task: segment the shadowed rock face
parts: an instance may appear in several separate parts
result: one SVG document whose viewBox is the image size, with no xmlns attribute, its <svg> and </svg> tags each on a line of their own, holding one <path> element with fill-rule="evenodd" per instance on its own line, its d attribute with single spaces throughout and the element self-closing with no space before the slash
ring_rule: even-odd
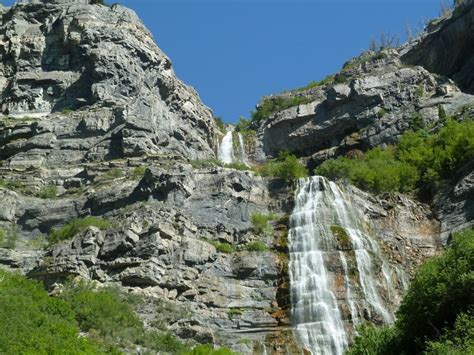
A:
<svg viewBox="0 0 474 355">
<path fill-rule="evenodd" d="M 474 21 L 474 4 L 471 0 L 470 4 L 466 4 L 458 6 L 452 15 L 438 20 L 432 21 L 424 34 L 402 57 L 403 62 L 412 65 L 420 65 L 432 72 L 452 78 L 464 92 L 474 93 L 474 49 L 473 51 L 474 35 L 473 29 Z"/>
<path fill-rule="evenodd" d="M 215 129 L 211 111 L 202 104 L 194 90 L 186 86 L 175 77 L 170 60 L 155 44 L 151 35 L 138 18 L 134 12 L 119 5 L 111 6 L 89 5 L 84 1 L 33 1 L 4 10 L 0 27 L 0 65 L 1 111 L 6 118 L 1 119 L 14 125 L 19 118 L 36 118 L 35 127 L 23 127 L 23 138 L 29 140 L 45 140 L 37 137 L 47 132 L 51 140 L 42 149 L 64 149 L 64 144 L 80 159 L 107 159 L 111 157 L 171 153 L 193 159 L 213 157 Z M 20 151 L 11 149 L 2 152 L 2 158 L 13 158 Z M 16 139 L 8 131 L 2 130 L 3 143 Z M 87 137 L 91 138 L 85 147 L 74 139 Z M 66 136 L 76 142 L 63 143 Z"/>
</svg>

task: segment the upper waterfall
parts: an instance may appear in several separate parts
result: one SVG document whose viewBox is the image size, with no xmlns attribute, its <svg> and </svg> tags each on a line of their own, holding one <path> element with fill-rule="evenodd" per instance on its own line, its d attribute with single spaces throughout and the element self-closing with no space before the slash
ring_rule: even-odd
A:
<svg viewBox="0 0 474 355">
<path fill-rule="evenodd" d="M 350 342 L 355 326 L 363 319 L 378 323 L 389 323 L 393 321 L 393 314 L 389 303 L 394 294 L 394 280 L 398 279 L 398 272 L 385 261 L 362 213 L 353 208 L 350 196 L 346 195 L 337 184 L 322 177 L 313 177 L 299 181 L 294 210 L 291 216 L 289 238 L 290 260 L 289 268 L 291 287 L 292 315 L 296 334 L 303 346 L 313 354 L 342 354 Z"/>
<path fill-rule="evenodd" d="M 237 162 L 248 164 L 248 160 L 245 148 L 245 145 L 243 137 L 241 133 L 236 132 L 231 125 L 230 128 L 223 137 L 218 149 L 218 159 L 224 163 L 229 164 Z M 235 147 L 238 148 L 238 149 L 233 148 Z"/>
</svg>

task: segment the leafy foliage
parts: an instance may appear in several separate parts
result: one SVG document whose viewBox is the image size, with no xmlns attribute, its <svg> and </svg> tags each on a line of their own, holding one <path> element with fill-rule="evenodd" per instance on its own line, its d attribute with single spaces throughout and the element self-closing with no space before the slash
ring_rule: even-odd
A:
<svg viewBox="0 0 474 355">
<path fill-rule="evenodd" d="M 77 234 L 92 226 L 96 227 L 100 229 L 107 229 L 112 227 L 112 222 L 108 221 L 101 218 L 89 216 L 84 218 L 79 219 L 75 219 L 70 222 L 66 225 L 61 228 L 57 229 L 53 229 L 48 236 L 48 240 L 50 244 L 53 244 L 63 240 L 71 239 Z"/>
<path fill-rule="evenodd" d="M 254 242 L 250 242 L 245 246 L 247 251 L 256 252 L 264 252 L 268 250 L 267 246 L 261 241 L 252 241 Z"/>
<path fill-rule="evenodd" d="M 350 350 L 348 354 L 413 354 L 425 351 L 430 354 L 463 354 L 474 353 L 474 228 L 455 235 L 452 245 L 443 255 L 431 259 L 424 263 L 417 273 L 405 297 L 397 314 L 397 320 L 394 326 L 379 329 L 367 327 L 362 329 L 359 336 Z"/>
<path fill-rule="evenodd" d="M 262 175 L 267 176 L 279 177 L 287 182 L 290 182 L 296 179 L 303 178 L 308 176 L 308 172 L 304 165 L 300 163 L 297 157 L 287 152 L 280 152 L 279 157 L 276 159 L 267 163 L 260 171 Z"/>
<path fill-rule="evenodd" d="M 252 120 L 258 121 L 263 120 L 268 118 L 277 112 L 296 106 L 308 103 L 313 99 L 302 96 L 295 96 L 286 98 L 279 96 L 277 97 L 271 97 L 264 99 L 261 103 L 252 114 Z"/>
<path fill-rule="evenodd" d="M 270 224 L 269 222 L 273 220 L 275 216 L 271 214 L 264 214 L 257 212 L 256 212 L 251 215 L 251 221 L 254 232 L 258 235 L 271 235 L 273 232 L 273 228 Z"/>
<path fill-rule="evenodd" d="M 55 298 L 49 297 L 40 284 L 29 280 L 17 274 L 11 274 L 0 270 L 0 313 L 2 317 L 0 324 L 0 353 L 5 354 L 92 354 L 105 353 L 104 349 L 86 338 L 79 337 L 79 330 L 73 310 L 65 301 Z"/>
<path fill-rule="evenodd" d="M 218 117 L 214 117 L 215 122 L 217 126 L 221 132 L 225 132 L 226 131 L 225 126 L 223 120 L 220 116 L 216 116 Z"/>
<path fill-rule="evenodd" d="M 397 147 L 390 147 L 386 149 L 376 148 L 368 151 L 360 158 L 351 159 L 346 157 L 342 157 L 326 161 L 316 169 L 315 173 L 333 179 L 346 179 L 360 188 L 372 191 L 377 193 L 394 191 L 409 192 L 417 189 L 421 197 L 430 197 L 443 180 L 455 177 L 457 172 L 466 164 L 474 159 L 474 121 L 457 122 L 453 120 L 447 120 L 446 125 L 436 133 L 428 134 L 424 131 L 406 132 L 401 138 Z"/>
<path fill-rule="evenodd" d="M 233 253 L 237 251 L 235 247 L 231 244 L 203 238 L 201 240 L 205 241 L 210 244 L 214 246 L 218 252 L 225 253 L 230 254 L 228 253 Z"/>
</svg>

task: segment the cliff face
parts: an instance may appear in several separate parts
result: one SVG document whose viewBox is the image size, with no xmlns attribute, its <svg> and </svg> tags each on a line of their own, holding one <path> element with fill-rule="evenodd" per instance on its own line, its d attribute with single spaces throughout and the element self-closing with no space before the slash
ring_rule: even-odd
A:
<svg viewBox="0 0 474 355">
<path fill-rule="evenodd" d="M 45 1 L 26 3 L 2 10 L 0 57 L 1 110 L 3 114 L 2 145 L 1 158 L 9 161 L 11 167 L 50 166 L 149 154 L 169 154 L 185 156 L 192 159 L 213 157 L 215 127 L 210 110 L 203 105 L 194 90 L 186 86 L 175 77 L 170 60 L 155 44 L 151 35 L 134 12 L 119 5 L 110 6 L 88 5 L 86 1 Z"/>
<path fill-rule="evenodd" d="M 474 21 L 474 8 L 471 1 L 466 1 L 460 5 L 450 14 L 444 17 L 430 22 L 422 36 L 412 43 L 405 47 L 402 57 L 403 62 L 412 65 L 420 65 L 431 72 L 452 78 L 464 92 L 474 93 L 474 55 L 472 49 L 472 44 L 474 40 L 474 35 L 472 32 L 472 28 Z"/>
<path fill-rule="evenodd" d="M 203 105 L 194 91 L 175 78 L 171 63 L 133 12 L 121 6 L 89 5 L 87 0 L 36 0 L 1 9 L 0 76 L 1 95 L 0 140 L 0 228 L 17 238 L 16 249 L 0 248 L 0 265 L 43 281 L 51 290 L 70 275 L 121 286 L 126 291 L 143 295 L 151 305 L 162 298 L 187 312 L 165 326 L 181 338 L 229 345 L 244 353 L 271 351 L 296 351 L 289 320 L 288 249 L 286 242 L 295 190 L 278 179 L 263 178 L 252 172 L 218 167 L 203 167 L 195 160 L 214 158 L 217 132 L 211 111 Z M 369 52 L 345 65 L 340 82 L 283 94 L 309 98 L 309 103 L 278 112 L 260 125 L 255 154 L 262 161 L 282 150 L 293 152 L 313 166 L 325 159 L 353 150 L 393 143 L 410 125 L 415 112 L 427 123 L 437 122 L 441 107 L 450 115 L 473 103 L 473 98 L 448 77 L 433 74 L 421 67 L 405 66 L 400 52 L 392 50 L 380 55 Z M 367 220 L 388 263 L 409 275 L 422 260 L 436 253 L 451 231 L 472 224 L 472 174 L 468 168 L 464 177 L 437 196 L 435 209 L 400 195 L 375 197 L 348 185 L 342 188 L 352 197 L 350 202 Z M 43 250 L 44 239 L 53 230 L 85 216 L 95 216 L 112 222 L 106 230 L 90 227 L 71 238 Z M 254 213 L 272 214 L 271 233 L 261 232 L 251 224 Z M 149 306 L 140 314 L 149 326 L 157 309 Z M 394 308 L 405 285 L 398 282 Z M 330 270 L 336 274 L 342 265 L 334 263 Z M 251 248 L 255 241 L 263 242 L 263 247 Z M 345 292 L 343 285 L 339 284 L 339 295 Z"/>
</svg>

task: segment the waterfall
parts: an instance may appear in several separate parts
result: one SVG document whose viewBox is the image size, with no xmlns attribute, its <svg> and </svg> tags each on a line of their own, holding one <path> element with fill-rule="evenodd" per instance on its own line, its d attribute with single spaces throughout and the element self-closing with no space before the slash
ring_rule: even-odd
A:
<svg viewBox="0 0 474 355">
<path fill-rule="evenodd" d="M 223 138 L 218 151 L 218 156 L 219 160 L 227 164 L 234 162 L 233 138 L 233 131 L 227 131 L 227 132 Z"/>
<path fill-rule="evenodd" d="M 247 165 L 248 165 L 248 160 L 247 155 L 245 149 L 245 145 L 243 137 L 243 136 L 239 131 L 238 136 L 239 144 L 240 148 L 240 152 L 241 162 Z"/>
<path fill-rule="evenodd" d="M 380 323 L 389 323 L 393 321 L 393 314 L 385 305 L 384 300 L 389 299 L 395 292 L 391 277 L 396 276 L 398 271 L 392 272 L 391 267 L 385 262 L 377 244 L 369 234 L 365 217 L 351 205 L 351 200 L 336 184 L 320 177 L 299 180 L 295 201 L 295 207 L 290 219 L 289 245 L 290 253 L 289 271 L 291 287 L 292 317 L 295 333 L 302 345 L 313 354 L 343 354 L 349 343 L 354 332 L 353 327 L 365 318 Z"/>
<path fill-rule="evenodd" d="M 234 132 L 232 128 L 225 134 L 219 147 L 218 152 L 218 159 L 223 162 L 227 164 L 238 162 L 248 165 L 248 160 L 245 148 L 244 140 L 242 134 Z M 234 152 L 234 138 L 238 139 L 235 143 L 235 145 L 239 144 L 239 150 L 236 152 Z"/>
</svg>

